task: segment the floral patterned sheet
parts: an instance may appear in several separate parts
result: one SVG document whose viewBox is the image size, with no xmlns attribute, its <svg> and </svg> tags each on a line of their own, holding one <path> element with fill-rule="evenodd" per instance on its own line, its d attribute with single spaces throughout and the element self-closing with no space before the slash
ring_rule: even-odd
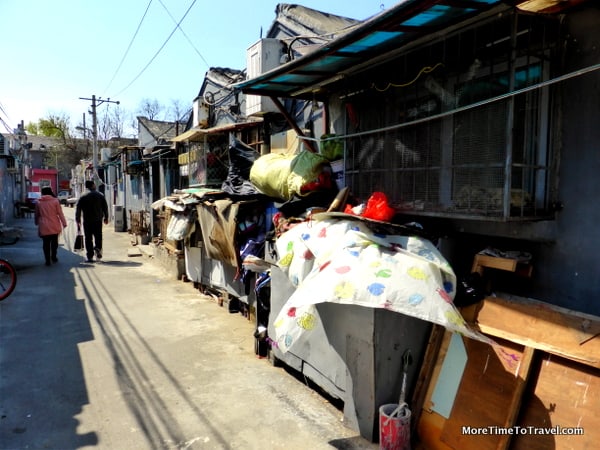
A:
<svg viewBox="0 0 600 450">
<path fill-rule="evenodd" d="M 374 234 L 364 221 L 325 216 L 321 219 L 303 222 L 280 236 L 276 243 L 279 257 L 278 266 L 286 273 L 296 289 L 281 310 L 274 323 L 276 332 L 275 341 L 279 349 L 285 352 L 302 336 L 314 329 L 319 320 L 315 304 L 329 302 L 358 305 L 375 308 L 383 308 L 432 322 L 469 337 L 488 342 L 488 338 L 469 328 L 460 313 L 452 303 L 456 288 L 456 276 L 448 263 L 429 240 L 416 236 Z"/>
</svg>

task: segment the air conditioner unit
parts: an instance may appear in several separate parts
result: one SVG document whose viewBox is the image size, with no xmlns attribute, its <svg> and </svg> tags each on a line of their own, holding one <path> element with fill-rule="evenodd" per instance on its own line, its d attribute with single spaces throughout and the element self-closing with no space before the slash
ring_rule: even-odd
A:
<svg viewBox="0 0 600 450">
<path fill-rule="evenodd" d="M 271 38 L 266 38 L 260 40 L 247 49 L 247 74 L 249 80 L 262 74 L 279 66 L 282 60 L 284 47 L 280 40 Z M 246 95 L 245 101 L 246 109 L 246 116 L 251 116 L 262 115 L 269 112 L 277 112 L 278 110 L 274 103 L 268 97 L 252 95 Z"/>
<path fill-rule="evenodd" d="M 194 101 L 193 106 L 193 126 L 196 127 L 204 128 L 208 127 L 209 123 L 208 124 L 209 118 L 209 105 L 200 98 Z"/>
</svg>

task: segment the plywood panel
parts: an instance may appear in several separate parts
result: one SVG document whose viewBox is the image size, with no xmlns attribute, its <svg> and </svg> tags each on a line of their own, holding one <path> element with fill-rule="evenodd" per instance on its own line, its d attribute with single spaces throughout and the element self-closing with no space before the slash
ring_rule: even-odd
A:
<svg viewBox="0 0 600 450">
<path fill-rule="evenodd" d="M 518 376 L 523 356 L 523 347 L 517 344 L 500 341 L 498 346 L 493 346 L 469 339 L 463 339 L 467 350 L 468 360 L 450 418 L 446 422 L 440 439 L 452 448 L 459 450 L 467 449 L 488 450 L 496 450 L 500 436 L 489 434 L 472 435 L 464 433 L 463 427 L 467 426 L 475 428 L 486 429 L 490 427 L 504 427 L 509 420 L 511 413 L 510 409 L 515 395 L 521 386 L 522 379 Z"/>
<path fill-rule="evenodd" d="M 425 361 L 427 365 L 426 371 L 431 373 L 423 402 L 422 411 L 415 417 L 418 417 L 416 425 L 419 444 L 416 449 L 431 450 L 453 450 L 442 442 L 440 438 L 446 419 L 433 411 L 434 406 L 432 400 L 433 392 L 439 378 L 444 360 L 446 356 L 452 335 L 452 333 L 443 329 L 443 327 L 435 325 L 432 330 L 432 335 L 428 346 L 439 347 L 433 351 Z M 437 334 L 442 333 L 442 338 Z"/>
<path fill-rule="evenodd" d="M 546 303 L 502 293 L 501 297 L 489 297 L 484 300 L 478 314 L 477 321 L 480 330 L 488 335 L 504 338 L 537 349 L 600 368 L 600 336 L 593 337 L 600 329 L 600 317 L 593 316 L 564 309 Z"/>
<path fill-rule="evenodd" d="M 447 419 L 432 411 L 424 411 L 417 425 L 418 442 L 416 443 L 415 450 L 455 450 L 443 442 L 441 438 L 441 434 Z"/>
<path fill-rule="evenodd" d="M 526 434 L 519 434 L 513 437 L 511 449 L 518 450 L 590 450 L 599 448 L 600 438 L 600 369 L 593 368 L 546 353 L 537 363 L 530 385 L 523 399 L 518 425 L 526 430 Z M 582 427 L 585 435 L 556 435 L 540 434 L 539 429 L 558 427 Z"/>
</svg>

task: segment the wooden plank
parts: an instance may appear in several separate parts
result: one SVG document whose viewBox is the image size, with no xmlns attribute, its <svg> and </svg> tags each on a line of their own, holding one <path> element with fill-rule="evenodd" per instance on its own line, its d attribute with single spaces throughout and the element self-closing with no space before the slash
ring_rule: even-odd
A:
<svg viewBox="0 0 600 450">
<path fill-rule="evenodd" d="M 484 268 L 491 268 L 495 269 L 508 271 L 515 272 L 517 265 L 517 260 L 513 259 L 490 256 L 489 255 L 475 254 L 474 260 L 472 268 L 472 272 L 477 272 L 482 274 Z"/>
<path fill-rule="evenodd" d="M 513 435 L 511 442 L 511 450 L 596 450 L 600 441 L 600 370 L 545 353 L 542 358 L 536 358 L 530 379 L 536 382 L 526 391 L 517 425 L 528 431 Z M 529 427 L 540 429 L 550 429 L 557 426 L 561 429 L 568 427 L 581 427 L 584 435 L 564 434 L 545 434 L 529 431 Z"/>
<path fill-rule="evenodd" d="M 502 427 L 515 416 L 516 412 L 509 409 L 517 403 L 513 399 L 517 396 L 520 386 L 523 382 L 518 375 L 523 361 L 523 348 L 515 344 L 499 340 L 498 345 L 493 346 L 474 340 L 465 338 L 464 343 L 467 350 L 468 360 L 450 418 L 446 421 L 440 439 L 451 448 L 463 450 L 496 450 L 499 436 L 492 434 L 471 435 L 463 433 L 463 427 L 468 426 L 476 428 Z"/>
<path fill-rule="evenodd" d="M 444 327 L 434 324 L 431 332 L 417 380 L 414 389 L 411 403 L 412 407 L 412 428 L 416 428 L 420 419 L 422 409 L 426 400 L 429 386 L 436 384 L 431 382 L 438 359 L 438 357 L 445 331 Z"/>
<path fill-rule="evenodd" d="M 591 366 L 600 368 L 600 338 L 589 339 L 580 345 L 583 326 L 589 323 L 593 323 L 594 327 L 600 322 L 600 318 L 586 314 L 574 312 L 545 303 L 501 293 L 502 297 L 488 297 L 483 301 L 483 305 L 478 314 L 476 327 L 482 332 L 491 336 L 506 339 L 530 347 L 568 358 Z M 586 328 L 592 330 L 591 325 Z"/>
<path fill-rule="evenodd" d="M 441 434 L 447 419 L 432 411 L 428 412 L 423 410 L 423 414 L 418 423 L 417 430 L 419 439 L 416 445 L 416 450 L 457 450 L 444 443 L 441 439 Z"/>
<path fill-rule="evenodd" d="M 471 271 L 483 275 L 485 268 L 489 268 L 494 269 L 512 272 L 519 276 L 526 277 L 531 277 L 533 270 L 533 266 L 528 263 L 522 263 L 515 259 L 490 256 L 478 254 L 475 256 Z"/>
<path fill-rule="evenodd" d="M 515 425 L 520 409 L 525 388 L 527 384 L 534 355 L 535 350 L 530 347 L 525 347 L 518 370 L 516 382 L 517 384 L 512 396 L 508 410 L 508 414 L 503 425 L 504 428 L 511 428 Z M 511 440 L 511 434 L 505 434 L 500 436 L 495 450 L 504 450 L 508 448 Z"/>
<path fill-rule="evenodd" d="M 432 396 L 449 346 L 452 333 L 446 330 L 442 327 L 436 325 L 432 330 L 432 334 L 428 348 L 435 353 L 435 360 L 430 363 L 433 365 L 425 369 L 427 373 L 432 373 L 427 381 L 427 390 L 419 412 L 419 417 L 415 418 L 418 438 L 420 443 L 420 447 L 429 450 L 453 450 L 449 446 L 442 442 L 440 438 L 446 419 L 440 415 L 433 411 Z M 441 337 L 437 334 L 440 331 Z M 435 350 L 434 345 L 439 349 Z M 436 330 L 438 326 L 441 330 Z"/>
<path fill-rule="evenodd" d="M 590 315 L 562 308 L 546 303 L 507 294 L 499 294 L 499 297 L 490 297 L 462 313 L 483 332 L 495 338 L 500 345 L 492 347 L 466 338 L 468 361 L 449 420 L 432 410 L 432 395 L 441 371 L 442 364 L 447 355 L 450 333 L 446 333 L 439 349 L 437 361 L 428 365 L 429 384 L 416 426 L 420 441 L 418 447 L 430 450 L 471 450 L 488 449 L 543 450 L 547 448 L 592 450 L 600 439 L 600 339 L 600 317 Z M 529 433 L 522 435 L 465 436 L 462 432 L 463 425 L 509 429 L 514 426 L 527 427 L 584 426 L 585 436 L 565 436 L 556 437 Z M 531 276 L 532 265 L 486 255 L 476 255 L 472 270 L 481 273 L 487 268 L 510 271 L 518 275 Z M 537 355 L 548 355 L 542 362 Z M 555 414 L 560 406 L 562 414 Z"/>
<path fill-rule="evenodd" d="M 583 344 L 591 339 L 600 335 L 600 321 L 594 321 L 587 319 L 583 319 L 580 324 L 580 329 L 578 330 L 579 342 L 580 345 Z"/>
<path fill-rule="evenodd" d="M 444 359 L 447 353 L 451 338 L 452 334 L 451 332 L 446 331 L 443 335 L 435 365 L 432 370 L 432 375 L 430 379 L 425 401 L 423 407 L 424 410 L 429 412 L 433 411 L 433 404 L 431 400 L 439 375 L 441 371 Z"/>
</svg>

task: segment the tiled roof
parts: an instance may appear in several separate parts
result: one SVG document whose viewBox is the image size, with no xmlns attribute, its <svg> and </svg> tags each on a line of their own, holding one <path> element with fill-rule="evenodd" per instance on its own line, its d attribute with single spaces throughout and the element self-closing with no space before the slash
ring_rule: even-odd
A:
<svg viewBox="0 0 600 450">
<path fill-rule="evenodd" d="M 176 122 L 152 120 L 142 116 L 138 116 L 137 118 L 140 124 L 145 127 L 152 136 L 158 141 L 164 140 L 165 141 L 169 140 L 185 129 L 186 122 L 179 122 L 178 127 Z"/>
<path fill-rule="evenodd" d="M 393 7 L 346 30 L 327 43 L 323 43 L 313 50 L 276 68 L 244 82 L 234 85 L 246 94 L 312 99 L 326 96 L 327 87 L 360 71 L 368 70 L 376 57 L 385 60 L 388 54 L 435 32 L 439 32 L 462 21 L 487 12 L 493 8 L 504 9 L 510 8 L 501 0 L 471 0 L 467 2 L 449 2 L 445 0 L 403 0 Z"/>
<path fill-rule="evenodd" d="M 241 70 L 227 68 L 215 67 L 211 67 L 206 74 L 206 78 L 211 80 L 212 82 L 221 86 L 226 86 L 240 80 L 241 77 L 243 77 L 243 71 Z"/>
<path fill-rule="evenodd" d="M 275 11 L 276 17 L 267 34 L 267 37 L 271 37 L 282 38 L 281 33 L 287 34 L 289 37 L 306 36 L 318 36 L 336 34 L 341 32 L 359 23 L 359 20 L 339 16 L 316 10 L 299 5 L 291 4 L 278 4 Z M 321 40 L 316 43 L 322 43 Z"/>
<path fill-rule="evenodd" d="M 38 135 L 31 135 L 27 134 L 27 143 L 31 144 L 32 149 L 38 150 L 39 149 L 49 148 L 63 144 L 63 140 L 59 138 L 55 137 L 51 137 Z M 4 138 L 6 143 L 10 143 L 11 147 L 14 147 L 14 142 L 18 141 L 18 136 L 14 134 L 10 133 L 3 133 Z"/>
</svg>

